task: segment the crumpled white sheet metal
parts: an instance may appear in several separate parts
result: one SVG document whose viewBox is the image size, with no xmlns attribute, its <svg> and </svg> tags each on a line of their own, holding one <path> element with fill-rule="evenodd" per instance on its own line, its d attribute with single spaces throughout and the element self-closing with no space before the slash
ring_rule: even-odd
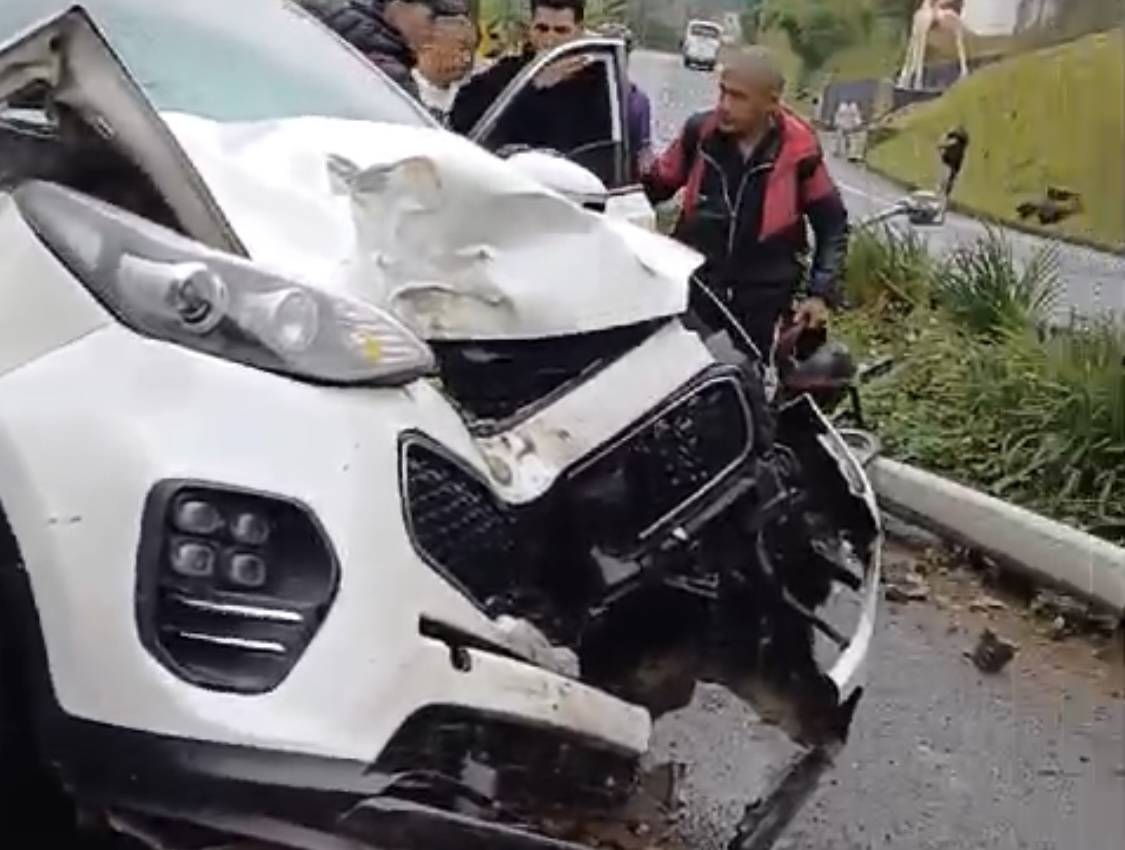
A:
<svg viewBox="0 0 1125 850">
<path fill-rule="evenodd" d="M 224 124 L 172 112 L 163 117 L 189 155 L 254 260 L 316 286 L 345 293 L 390 308 L 425 339 L 538 338 L 592 331 L 677 314 L 686 309 L 688 276 L 701 263 L 699 255 L 666 238 L 614 218 L 591 213 L 461 137 L 439 130 L 311 117 L 246 124 Z"/>
</svg>

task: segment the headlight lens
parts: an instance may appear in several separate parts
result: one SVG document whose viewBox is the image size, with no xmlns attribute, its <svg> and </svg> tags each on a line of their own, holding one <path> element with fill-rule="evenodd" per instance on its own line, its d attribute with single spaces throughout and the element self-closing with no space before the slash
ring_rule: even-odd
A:
<svg viewBox="0 0 1125 850">
<path fill-rule="evenodd" d="M 235 256 L 219 252 L 133 214 L 55 184 L 30 181 L 14 193 L 21 212 L 36 234 L 120 321 L 140 333 L 243 364 L 308 380 L 334 384 L 401 384 L 434 371 L 431 349 L 392 315 L 369 304 L 331 294 L 309 287 Z"/>
</svg>

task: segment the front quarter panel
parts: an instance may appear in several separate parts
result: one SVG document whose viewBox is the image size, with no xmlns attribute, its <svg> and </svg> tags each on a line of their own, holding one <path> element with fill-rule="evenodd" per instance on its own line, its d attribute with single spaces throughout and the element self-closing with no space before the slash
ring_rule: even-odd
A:
<svg viewBox="0 0 1125 850">
<path fill-rule="evenodd" d="M 111 323 L 112 319 L 41 243 L 22 217 L 11 195 L 0 194 L 0 308 L 0 376 L 5 374 Z"/>
<path fill-rule="evenodd" d="M 657 228 L 657 224 L 655 210 L 641 190 L 637 188 L 611 194 L 607 202 L 606 213 L 621 219 L 644 229 L 655 232 Z"/>
</svg>

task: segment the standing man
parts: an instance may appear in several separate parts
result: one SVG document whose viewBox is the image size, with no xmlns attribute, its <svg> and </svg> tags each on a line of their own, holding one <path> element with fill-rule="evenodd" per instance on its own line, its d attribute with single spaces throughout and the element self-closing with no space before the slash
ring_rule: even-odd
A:
<svg viewBox="0 0 1125 850">
<path fill-rule="evenodd" d="M 969 144 L 969 135 L 963 126 L 958 125 L 946 133 L 938 144 L 939 153 L 944 172 L 939 182 L 938 193 L 946 200 L 951 194 L 958 177 L 963 167 L 965 155 Z"/>
<path fill-rule="evenodd" d="M 344 5 L 316 0 L 299 0 L 304 6 L 414 96 L 418 97 L 417 86 L 411 72 L 417 64 L 416 50 L 429 40 L 436 10 L 442 0 L 350 0 Z"/>
<path fill-rule="evenodd" d="M 584 59 L 550 65 L 535 79 L 531 91 L 523 93 L 503 120 L 493 141 L 493 147 L 513 144 L 552 148 L 566 154 L 585 145 L 609 139 L 611 124 L 608 104 L 604 95 L 606 82 L 604 68 L 598 64 L 590 65 Z M 468 82 L 459 92 L 450 115 L 450 127 L 461 134 L 470 132 L 495 100 L 536 55 L 583 36 L 586 0 L 531 0 L 530 52 L 504 57 Z"/>
<path fill-rule="evenodd" d="M 632 166 L 634 179 L 649 168 L 654 158 L 651 145 L 652 127 L 652 110 L 650 97 L 630 78 L 626 98 L 626 129 L 629 140 L 629 146 L 633 159 Z M 604 26 L 599 33 L 604 36 L 619 38 L 624 42 L 627 59 L 631 59 L 635 44 L 634 34 L 627 25 L 613 23 Z"/>
<path fill-rule="evenodd" d="M 418 65 L 411 71 L 422 103 L 442 124 L 448 124 L 449 113 L 458 92 L 469 76 L 473 68 L 478 41 L 478 31 L 467 15 L 436 17 L 430 40 L 423 44 L 417 51 Z"/>
<path fill-rule="evenodd" d="M 634 166 L 637 174 L 643 173 L 650 168 L 654 160 L 651 137 L 652 133 L 652 110 L 650 97 L 630 78 L 627 107 L 627 126 L 630 142 L 630 149 L 634 158 Z M 624 33 L 627 54 L 631 59 L 634 48 L 634 37 L 631 30 L 626 29 Z"/>
<path fill-rule="evenodd" d="M 683 205 L 672 236 L 703 253 L 705 260 L 699 271 L 703 282 L 726 303 L 765 356 L 772 348 L 776 325 L 792 306 L 804 279 L 808 223 L 816 237 L 808 293 L 797 309 L 797 318 L 810 328 L 824 327 L 836 301 L 848 245 L 849 225 L 845 204 L 825 165 L 818 137 L 807 123 L 780 104 L 785 78 L 770 51 L 759 46 L 732 49 L 722 69 L 717 107 L 689 118 L 675 142 L 657 159 L 644 177 L 645 189 L 654 203 L 664 202 L 683 189 Z"/>
</svg>

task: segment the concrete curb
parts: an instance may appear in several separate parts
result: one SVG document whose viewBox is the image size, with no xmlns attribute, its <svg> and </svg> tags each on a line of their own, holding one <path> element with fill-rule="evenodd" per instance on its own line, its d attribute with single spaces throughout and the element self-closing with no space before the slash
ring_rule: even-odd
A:
<svg viewBox="0 0 1125 850">
<path fill-rule="evenodd" d="M 923 470 L 887 458 L 874 458 L 867 468 L 880 503 L 887 512 L 943 538 L 980 551 L 999 564 L 1076 595 L 1125 618 L 1125 550 L 1106 541 Z"/>
</svg>

